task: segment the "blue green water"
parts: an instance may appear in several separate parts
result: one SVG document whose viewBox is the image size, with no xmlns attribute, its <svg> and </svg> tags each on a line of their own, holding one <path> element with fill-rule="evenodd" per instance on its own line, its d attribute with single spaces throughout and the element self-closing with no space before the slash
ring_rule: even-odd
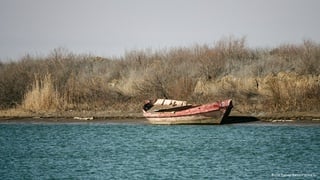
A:
<svg viewBox="0 0 320 180">
<path fill-rule="evenodd" d="M 293 125 L 254 123 L 213 126 L 157 126 L 144 124 L 90 123 L 9 123 L 0 125 L 0 179 L 231 179 L 273 179 L 280 178 L 315 179 L 320 178 L 320 125 Z"/>
</svg>

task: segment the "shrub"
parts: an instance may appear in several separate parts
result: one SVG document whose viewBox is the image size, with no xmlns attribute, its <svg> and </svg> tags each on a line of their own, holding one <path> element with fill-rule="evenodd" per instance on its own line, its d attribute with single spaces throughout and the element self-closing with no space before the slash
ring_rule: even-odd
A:
<svg viewBox="0 0 320 180">
<path fill-rule="evenodd" d="M 129 106 L 138 111 L 138 103 L 150 98 L 170 98 L 187 100 L 199 103 L 203 103 L 222 98 L 233 98 L 239 110 L 248 112 L 257 111 L 302 111 L 319 110 L 319 102 L 320 44 L 307 40 L 300 44 L 284 44 L 272 49 L 253 49 L 248 47 L 244 38 L 229 37 L 212 44 L 196 45 L 189 47 L 179 47 L 154 51 L 150 49 L 129 51 L 122 56 L 109 59 L 87 55 L 76 55 L 63 48 L 54 49 L 47 57 L 34 57 L 27 55 L 15 62 L 0 63 L 0 108 L 10 108 L 21 104 L 25 108 L 33 111 L 50 110 L 110 110 L 119 109 L 126 110 Z"/>
</svg>

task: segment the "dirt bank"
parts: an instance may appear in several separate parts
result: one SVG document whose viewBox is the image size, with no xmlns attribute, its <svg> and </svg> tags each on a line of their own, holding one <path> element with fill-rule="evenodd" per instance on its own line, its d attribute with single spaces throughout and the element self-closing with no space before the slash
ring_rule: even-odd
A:
<svg viewBox="0 0 320 180">
<path fill-rule="evenodd" d="M 6 110 L 0 110 L 0 122 L 72 122 L 97 122 L 138 123 L 147 123 L 141 112 L 114 112 L 92 111 L 74 111 L 52 112 L 33 112 L 27 111 L 20 109 L 10 109 Z M 279 123 L 285 122 L 288 123 L 292 122 L 307 123 L 320 123 L 320 112 L 295 112 L 273 113 L 269 113 L 263 112 L 250 114 L 246 113 L 241 113 L 236 111 L 232 111 L 229 118 L 226 120 L 226 124 L 231 123 L 239 123 L 257 121 Z"/>
</svg>

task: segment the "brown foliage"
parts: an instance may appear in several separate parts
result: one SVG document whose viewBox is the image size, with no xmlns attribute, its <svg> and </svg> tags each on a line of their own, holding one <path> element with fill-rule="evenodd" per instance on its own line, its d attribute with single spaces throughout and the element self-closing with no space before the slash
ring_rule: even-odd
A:
<svg viewBox="0 0 320 180">
<path fill-rule="evenodd" d="M 22 105 L 26 108 L 34 111 L 47 110 L 112 110 L 116 109 L 138 111 L 143 100 L 151 98 L 170 98 L 181 99 L 201 103 L 223 98 L 233 98 L 238 110 L 249 112 L 268 111 L 320 111 L 319 103 L 320 45 L 314 42 L 307 40 L 300 44 L 285 44 L 273 49 L 252 49 L 247 47 L 245 38 L 228 37 L 210 45 L 197 45 L 190 47 L 173 48 L 154 51 L 150 49 L 126 52 L 123 57 L 109 59 L 85 55 L 76 55 L 62 48 L 55 49 L 46 57 L 33 57 L 28 55 L 15 62 L 0 63 L 0 108 L 8 108 Z"/>
</svg>

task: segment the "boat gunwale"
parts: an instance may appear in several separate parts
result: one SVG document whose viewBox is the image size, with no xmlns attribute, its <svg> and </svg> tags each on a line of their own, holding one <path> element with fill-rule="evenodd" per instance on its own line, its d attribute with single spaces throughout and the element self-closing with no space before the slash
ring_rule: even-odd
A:
<svg viewBox="0 0 320 180">
<path fill-rule="evenodd" d="M 230 99 L 228 99 L 224 101 L 219 101 L 211 103 L 200 105 L 191 105 L 191 107 L 180 111 L 170 111 L 169 112 L 170 108 L 166 109 L 169 111 L 158 111 L 152 112 L 143 110 L 144 117 L 149 118 L 173 118 L 177 117 L 188 116 L 199 115 L 213 112 L 218 111 L 222 112 L 220 113 L 225 113 L 226 110 L 231 107 L 232 109 L 232 100 Z M 227 100 L 228 104 L 225 106 L 221 106 L 221 102 L 226 102 Z M 202 106 L 202 111 L 198 111 L 199 108 L 200 110 Z M 174 109 L 174 108 L 175 107 L 171 108 Z M 209 109 L 208 107 L 209 105 Z"/>
</svg>

